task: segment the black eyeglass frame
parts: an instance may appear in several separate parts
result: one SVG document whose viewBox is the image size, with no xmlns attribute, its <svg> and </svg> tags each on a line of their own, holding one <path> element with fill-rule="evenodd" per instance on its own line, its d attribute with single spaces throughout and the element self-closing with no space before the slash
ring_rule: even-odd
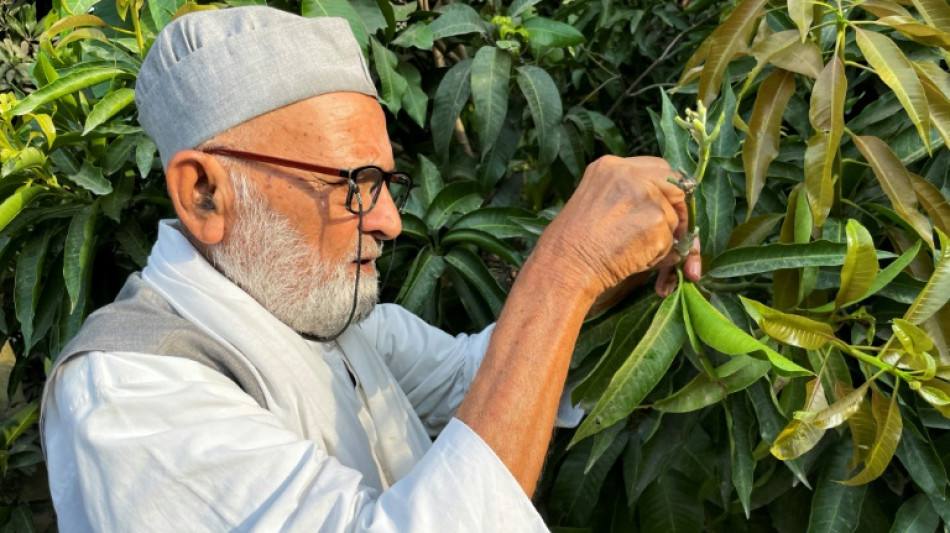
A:
<svg viewBox="0 0 950 533">
<path fill-rule="evenodd" d="M 236 157 L 242 159 L 328 175 L 335 175 L 346 180 L 348 187 L 345 207 L 351 214 L 365 214 L 373 209 L 381 192 L 383 182 L 389 188 L 392 183 L 405 186 L 407 190 L 404 196 L 396 206 L 397 210 L 401 212 L 408 198 L 412 183 L 412 179 L 407 173 L 396 171 L 391 172 L 374 165 L 368 165 L 350 169 L 343 169 L 318 165 L 262 154 L 226 148 L 210 148 L 201 151 L 209 154 Z M 362 209 L 363 202 L 357 183 L 358 174 L 368 169 L 378 171 L 380 179 L 370 187 L 371 195 L 371 201 L 368 208 Z M 360 208 L 356 210 L 352 208 L 354 194 Z M 323 182 L 329 185 L 343 185 L 343 183 L 333 183 Z"/>
</svg>

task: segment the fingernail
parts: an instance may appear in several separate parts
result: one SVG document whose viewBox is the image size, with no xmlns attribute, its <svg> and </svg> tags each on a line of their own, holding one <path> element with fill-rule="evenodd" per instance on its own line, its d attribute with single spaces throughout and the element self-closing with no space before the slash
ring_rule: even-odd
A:
<svg viewBox="0 0 950 533">
<path fill-rule="evenodd" d="M 694 262 L 688 266 L 689 274 L 693 279 L 699 279 L 701 276 L 701 266 L 698 262 Z"/>
</svg>

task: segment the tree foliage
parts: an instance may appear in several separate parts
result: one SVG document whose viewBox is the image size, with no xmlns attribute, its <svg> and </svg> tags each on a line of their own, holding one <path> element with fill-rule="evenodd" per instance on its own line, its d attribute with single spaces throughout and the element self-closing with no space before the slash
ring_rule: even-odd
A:
<svg viewBox="0 0 950 533">
<path fill-rule="evenodd" d="M 690 209 L 703 245 L 705 277 L 663 301 L 643 291 L 586 324 L 572 360 L 573 395 L 591 411 L 578 430 L 558 433 L 537 501 L 554 531 L 835 531 L 927 526 L 950 520 L 943 446 L 950 413 L 950 348 L 947 180 L 950 77 L 945 70 L 950 16 L 943 0 L 835 2 L 749 0 L 513 2 L 282 0 L 270 4 L 308 16 L 338 15 L 348 20 L 376 79 L 399 166 L 416 180 L 403 219 L 404 233 L 379 263 L 387 281 L 383 294 L 444 329 L 461 332 L 490 324 L 501 310 L 508 287 L 544 227 L 575 188 L 587 162 L 604 153 L 623 155 L 661 152 L 674 168 L 701 180 Z M 90 311 L 111 301 L 127 274 L 144 266 L 159 218 L 171 215 L 154 146 L 137 125 L 132 93 L 142 57 L 162 27 L 188 11 L 225 7 L 177 0 L 58 0 L 40 28 L 29 80 L 0 95 L 0 332 L 8 339 L 0 352 L 0 410 L 0 519 L 12 527 L 47 528 L 51 518 L 36 430 L 37 403 L 47 367 Z"/>
</svg>

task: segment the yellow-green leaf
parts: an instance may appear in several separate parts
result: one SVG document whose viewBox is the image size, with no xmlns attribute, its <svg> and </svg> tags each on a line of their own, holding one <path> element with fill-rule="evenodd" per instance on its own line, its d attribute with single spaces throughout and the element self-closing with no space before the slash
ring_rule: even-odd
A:
<svg viewBox="0 0 950 533">
<path fill-rule="evenodd" d="M 721 401 L 729 394 L 745 389 L 768 373 L 771 367 L 769 362 L 742 355 L 738 355 L 715 369 L 715 377 L 704 373 L 700 374 L 672 395 L 653 404 L 653 408 L 663 412 L 682 413 L 695 411 Z"/>
<path fill-rule="evenodd" d="M 94 15 L 88 14 L 79 14 L 65 17 L 57 21 L 40 35 L 39 40 L 44 41 L 49 40 L 61 32 L 78 27 L 88 27 L 93 26 L 102 27 L 107 25 L 102 19 Z"/>
<path fill-rule="evenodd" d="M 120 88 L 105 95 L 93 108 L 88 116 L 83 130 L 82 135 L 86 135 L 96 127 L 108 120 L 134 101 L 134 90 L 130 88 Z"/>
<path fill-rule="evenodd" d="M 909 368 L 920 373 L 917 378 L 924 381 L 932 379 L 937 374 L 937 361 L 931 353 L 935 347 L 934 341 L 924 330 L 900 318 L 893 320 L 893 336 L 898 339 L 903 347 L 905 352 L 900 358 L 899 362 L 902 368 Z"/>
<path fill-rule="evenodd" d="M 40 128 L 46 138 L 48 147 L 54 144 L 56 137 L 56 129 L 51 116 L 47 114 L 37 114 L 33 115 L 27 115 L 27 118 L 32 118 Z"/>
<path fill-rule="evenodd" d="M 865 484 L 879 477 L 888 466 L 896 450 L 900 439 L 902 428 L 902 418 L 897 401 L 897 388 L 896 385 L 889 403 L 876 389 L 872 391 L 872 410 L 877 428 L 875 439 L 865 460 L 865 468 L 849 480 L 841 482 L 845 485 L 852 486 Z"/>
<path fill-rule="evenodd" d="M 743 144 L 742 153 L 743 162 L 746 173 L 746 192 L 749 212 L 750 214 L 765 183 L 767 167 L 778 154 L 782 115 L 795 89 L 794 75 L 790 72 L 778 69 L 763 82 L 758 92 L 749 125 L 750 131 Z"/>
<path fill-rule="evenodd" d="M 787 0 L 787 6 L 789 15 L 799 29 L 801 41 L 805 41 L 812 24 L 814 15 L 813 4 L 810 0 Z"/>
<path fill-rule="evenodd" d="M 778 459 L 785 461 L 799 457 L 813 448 L 821 438 L 825 430 L 816 427 L 810 423 L 799 419 L 792 419 L 777 437 L 770 449 L 771 453 Z M 817 412 L 827 407 L 827 403 L 820 378 L 816 377 L 807 384 L 806 388 L 807 392 L 805 405 L 802 410 Z"/>
<path fill-rule="evenodd" d="M 933 27 L 945 32 L 950 32 L 950 7 L 946 0 L 913 0 L 914 5 L 926 21 Z"/>
<path fill-rule="evenodd" d="M 867 229 L 854 219 L 850 219 L 846 225 L 847 242 L 848 246 L 844 264 L 841 273 L 841 285 L 835 300 L 836 308 L 841 306 L 864 295 L 874 282 L 879 270 L 876 252 L 872 238 Z"/>
<path fill-rule="evenodd" d="M 747 311 L 756 321 L 765 334 L 783 343 L 811 350 L 817 350 L 823 347 L 829 341 L 834 339 L 834 331 L 830 325 L 825 323 L 816 321 L 803 316 L 788 314 L 781 312 L 756 301 L 739 296 Z"/>
<path fill-rule="evenodd" d="M 930 379 L 932 380 L 921 382 L 912 382 L 911 387 L 917 390 L 918 394 L 945 417 L 950 418 L 950 384 L 941 379 Z"/>
<path fill-rule="evenodd" d="M 710 34 L 706 41 L 708 45 L 706 52 L 705 63 L 700 75 L 698 92 L 700 99 L 708 107 L 716 97 L 721 87 L 726 68 L 733 58 L 745 49 L 758 20 L 762 13 L 767 0 L 742 0 L 730 16 Z"/>
<path fill-rule="evenodd" d="M 859 403 L 858 408 L 849 418 L 847 422 L 850 430 L 853 446 L 853 454 L 852 459 L 849 463 L 849 469 L 852 469 L 865 460 L 874 442 L 876 427 L 870 403 L 865 397 Z"/>
<path fill-rule="evenodd" d="M 930 150 L 930 122 L 927 101 L 922 85 L 912 65 L 893 41 L 885 35 L 871 31 L 867 31 L 856 28 L 857 42 L 868 63 L 872 66 L 882 81 L 892 89 L 918 131 L 925 146 Z"/>
<path fill-rule="evenodd" d="M 835 403 L 815 413 L 808 413 L 801 411 L 795 413 L 795 418 L 808 422 L 818 429 L 828 429 L 836 427 L 849 420 L 860 408 L 869 387 L 869 382 L 865 382 L 863 385 L 839 397 Z M 836 382 L 836 388 L 843 386 Z"/>
<path fill-rule="evenodd" d="M 778 373 L 786 375 L 807 375 L 812 373 L 741 330 L 709 303 L 692 284 L 685 284 L 682 290 L 683 299 L 690 322 L 695 332 L 704 343 L 721 352 L 730 355 L 752 355 L 757 352 L 764 352 L 766 356 Z"/>
<path fill-rule="evenodd" d="M 919 325 L 931 317 L 950 300 L 950 241 L 947 236 L 938 230 L 942 243 L 941 259 L 935 268 L 933 274 L 906 312 L 903 318 L 912 324 Z"/>
<path fill-rule="evenodd" d="M 878 17 L 895 16 L 911 16 L 910 12 L 899 4 L 890 0 L 865 0 L 857 4 L 861 8 L 873 14 Z"/>
<path fill-rule="evenodd" d="M 950 75 L 934 62 L 915 62 L 914 66 L 924 89 L 927 99 L 931 122 L 943 139 L 945 144 L 950 146 Z"/>
<path fill-rule="evenodd" d="M 817 78 L 810 100 L 809 119 L 816 132 L 808 142 L 805 154 L 805 192 L 815 225 L 822 226 L 834 202 L 835 186 L 835 163 L 844 129 L 844 108 L 847 95 L 847 82 L 843 63 L 836 54 L 828 63 Z"/>
<path fill-rule="evenodd" d="M 930 222 L 918 210 L 918 203 L 912 187 L 911 179 L 907 170 L 887 144 L 879 138 L 871 136 L 854 136 L 853 140 L 860 151 L 871 166 L 884 191 L 890 199 L 895 212 L 916 231 L 916 232 L 932 249 L 934 245 Z"/>
<path fill-rule="evenodd" d="M 889 16 L 878 19 L 876 22 L 892 28 L 914 41 L 927 46 L 934 46 L 945 48 L 950 47 L 950 33 L 945 32 L 928 25 L 920 23 L 917 19 L 909 16 Z"/>
</svg>

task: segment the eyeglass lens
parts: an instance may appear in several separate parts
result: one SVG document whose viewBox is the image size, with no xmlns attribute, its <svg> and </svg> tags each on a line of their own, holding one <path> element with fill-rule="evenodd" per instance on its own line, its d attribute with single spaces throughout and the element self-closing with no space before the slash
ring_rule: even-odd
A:
<svg viewBox="0 0 950 533">
<path fill-rule="evenodd" d="M 365 167 L 358 170 L 355 179 L 360 195 L 359 199 L 355 194 L 349 195 L 349 211 L 360 212 L 360 199 L 362 203 L 362 212 L 367 212 L 375 206 L 383 186 L 385 175 L 381 169 L 374 167 Z M 388 184 L 389 192 L 397 208 L 402 208 L 408 195 L 409 186 L 398 182 L 398 176 L 396 181 L 392 181 Z"/>
</svg>

